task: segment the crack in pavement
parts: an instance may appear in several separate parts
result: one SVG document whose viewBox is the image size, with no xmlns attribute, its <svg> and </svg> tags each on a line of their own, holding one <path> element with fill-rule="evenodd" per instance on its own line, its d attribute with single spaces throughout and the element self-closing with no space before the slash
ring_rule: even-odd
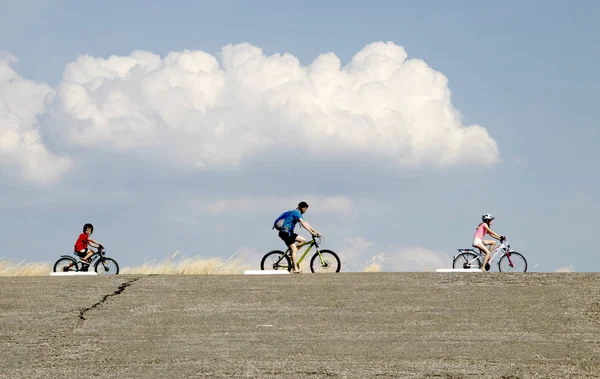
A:
<svg viewBox="0 0 600 379">
<path fill-rule="evenodd" d="M 119 295 L 124 292 L 125 289 L 133 283 L 142 277 L 137 277 L 123 283 L 118 287 L 116 291 L 110 294 L 104 296 L 101 300 L 94 304 L 90 307 L 81 309 L 79 315 L 79 320 L 86 321 L 85 313 L 103 304 L 110 297 Z"/>
</svg>

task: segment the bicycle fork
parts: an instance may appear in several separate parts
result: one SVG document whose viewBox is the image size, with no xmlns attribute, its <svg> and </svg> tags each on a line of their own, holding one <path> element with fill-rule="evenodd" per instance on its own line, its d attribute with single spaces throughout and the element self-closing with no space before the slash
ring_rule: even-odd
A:
<svg viewBox="0 0 600 379">
<path fill-rule="evenodd" d="M 317 250 L 317 254 L 318 254 L 321 265 L 321 267 L 328 267 L 329 265 L 329 263 L 328 262 L 324 260 L 323 256 L 320 251 L 321 250 Z"/>
<path fill-rule="evenodd" d="M 506 251 L 505 254 L 507 256 L 509 263 L 509 265 L 512 269 L 514 266 L 514 265 L 511 259 L 511 256 L 510 251 Z"/>
</svg>

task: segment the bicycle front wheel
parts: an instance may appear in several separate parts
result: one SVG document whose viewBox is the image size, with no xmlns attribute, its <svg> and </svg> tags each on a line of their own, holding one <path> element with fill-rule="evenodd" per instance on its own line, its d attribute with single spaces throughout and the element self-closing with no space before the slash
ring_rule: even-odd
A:
<svg viewBox="0 0 600 379">
<path fill-rule="evenodd" d="M 481 262 L 478 255 L 473 252 L 464 252 L 459 254 L 454 258 L 453 263 L 453 269 L 481 269 Z"/>
<path fill-rule="evenodd" d="M 110 258 L 101 258 L 96 264 L 94 268 L 96 273 L 99 275 L 117 275 L 119 272 L 119 268 L 118 263 L 114 259 Z"/>
<path fill-rule="evenodd" d="M 71 258 L 68 258 L 64 257 L 56 261 L 53 268 L 53 272 L 71 272 L 78 271 L 77 265 L 75 260 Z"/>
<path fill-rule="evenodd" d="M 284 254 L 284 252 L 277 250 L 275 250 L 268 253 L 262 258 L 261 263 L 261 270 L 284 270 L 291 271 L 293 267 L 289 256 Z"/>
<path fill-rule="evenodd" d="M 523 255 L 517 252 L 509 252 L 511 253 L 504 254 L 499 261 L 498 266 L 500 272 L 523 272 L 523 273 L 527 271 L 527 262 Z"/>
<path fill-rule="evenodd" d="M 311 260 L 310 265 L 311 272 L 318 273 L 339 272 L 341 268 L 341 263 L 339 258 L 335 252 L 328 250 L 322 250 L 314 254 Z"/>
</svg>

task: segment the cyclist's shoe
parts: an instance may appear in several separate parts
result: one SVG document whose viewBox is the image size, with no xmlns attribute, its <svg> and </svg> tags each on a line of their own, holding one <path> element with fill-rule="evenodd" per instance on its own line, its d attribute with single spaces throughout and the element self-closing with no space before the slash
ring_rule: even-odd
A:
<svg viewBox="0 0 600 379">
<path fill-rule="evenodd" d="M 63 266 L 63 272 L 67 272 L 71 269 L 70 268 L 69 266 Z"/>
<path fill-rule="evenodd" d="M 485 271 L 489 271 L 491 267 L 489 263 L 486 263 L 485 268 L 484 266 Z"/>
</svg>

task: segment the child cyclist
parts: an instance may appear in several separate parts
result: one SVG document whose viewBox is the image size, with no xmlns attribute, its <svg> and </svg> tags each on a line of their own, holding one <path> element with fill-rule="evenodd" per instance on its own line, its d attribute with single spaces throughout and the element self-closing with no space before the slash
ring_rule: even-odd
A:
<svg viewBox="0 0 600 379">
<path fill-rule="evenodd" d="M 97 248 L 102 244 L 88 237 L 93 233 L 94 228 L 92 224 L 86 223 L 83 228 L 83 233 L 79 235 L 74 247 L 75 254 L 79 256 L 84 263 L 89 263 L 89 258 L 94 254 L 94 250 L 88 249 L 88 245 Z"/>
<path fill-rule="evenodd" d="M 475 233 L 473 243 L 473 247 L 479 248 L 485 255 L 482 266 L 482 270 L 488 271 L 487 265 L 489 260 L 491 256 L 491 252 L 495 246 L 495 241 L 491 240 L 482 240 L 486 233 L 494 238 L 502 241 L 505 237 L 498 234 L 491 230 L 491 226 L 495 217 L 488 213 L 482 216 L 482 222 L 478 226 Z"/>
</svg>

